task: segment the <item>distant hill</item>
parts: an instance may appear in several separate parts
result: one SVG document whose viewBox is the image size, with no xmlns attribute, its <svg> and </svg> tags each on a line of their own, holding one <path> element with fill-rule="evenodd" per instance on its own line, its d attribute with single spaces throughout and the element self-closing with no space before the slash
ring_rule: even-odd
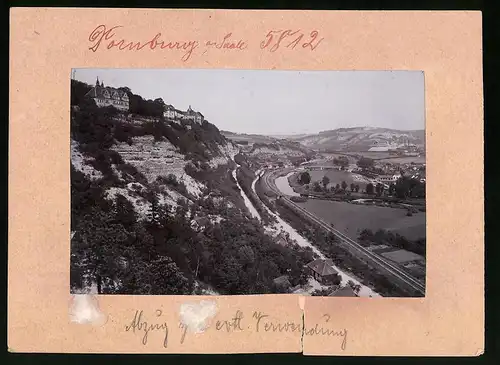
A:
<svg viewBox="0 0 500 365">
<path fill-rule="evenodd" d="M 225 131 L 221 132 L 225 137 L 236 143 L 247 143 L 251 144 L 258 143 L 275 144 L 293 146 L 291 143 L 300 143 L 301 147 L 306 150 L 338 150 L 361 151 L 367 151 L 372 148 L 380 146 L 385 146 L 393 148 L 404 145 L 406 143 L 413 144 L 422 147 L 425 145 L 425 130 L 398 130 L 385 128 L 371 127 L 354 127 L 352 128 L 341 128 L 333 130 L 324 131 L 313 134 L 288 135 L 278 136 L 269 136 L 249 134 L 238 134 Z"/>
<path fill-rule="evenodd" d="M 378 146 L 394 148 L 406 144 L 406 143 L 421 146 L 425 145 L 425 130 L 405 131 L 385 128 L 367 127 L 356 127 L 354 128 L 341 128 L 308 135 L 288 138 L 301 143 L 305 146 L 316 149 L 333 150 L 366 151 Z"/>
<path fill-rule="evenodd" d="M 309 148 L 303 145 L 299 142 L 288 139 L 281 139 L 263 135 L 251 134 L 242 134 L 226 131 L 221 131 L 221 134 L 236 145 L 240 147 L 242 151 L 250 155 L 286 155 L 292 157 L 307 156 L 314 155 L 314 152 Z"/>
</svg>

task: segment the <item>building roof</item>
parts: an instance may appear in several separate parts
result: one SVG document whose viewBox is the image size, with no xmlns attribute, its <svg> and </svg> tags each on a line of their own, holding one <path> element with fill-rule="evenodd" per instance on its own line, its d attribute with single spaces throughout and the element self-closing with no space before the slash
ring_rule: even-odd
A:
<svg viewBox="0 0 500 365">
<path fill-rule="evenodd" d="M 424 257 L 415 253 L 405 250 L 395 250 L 397 251 L 385 252 L 381 254 L 381 255 L 389 259 L 398 263 L 403 263 L 413 261 L 422 260 L 425 258 Z"/>
<path fill-rule="evenodd" d="M 370 147 L 368 151 L 371 152 L 385 152 L 389 151 L 389 146 L 373 146 L 375 147 Z"/>
<path fill-rule="evenodd" d="M 333 261 L 330 259 L 317 259 L 306 265 L 320 275 L 323 276 L 327 276 L 337 274 L 337 272 L 333 267 Z"/>
<path fill-rule="evenodd" d="M 278 236 L 277 239 L 276 243 L 282 246 L 286 246 L 288 245 L 288 241 L 282 236 Z"/>
<path fill-rule="evenodd" d="M 128 96 L 126 92 L 112 87 L 105 87 L 100 85 L 96 85 L 84 96 L 89 96 L 93 98 L 102 98 L 120 100 L 128 100 Z"/>
<path fill-rule="evenodd" d="M 330 294 L 329 295 L 329 296 L 340 297 L 357 297 L 357 296 L 353 290 L 349 285 L 347 285 L 343 287 L 336 290 Z"/>
</svg>

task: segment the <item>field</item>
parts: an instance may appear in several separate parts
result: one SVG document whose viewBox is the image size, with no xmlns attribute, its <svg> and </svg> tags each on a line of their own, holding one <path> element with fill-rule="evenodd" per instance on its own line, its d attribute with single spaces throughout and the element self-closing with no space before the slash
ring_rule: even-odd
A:
<svg viewBox="0 0 500 365">
<path fill-rule="evenodd" d="M 310 199 L 306 202 L 297 204 L 305 208 L 312 213 L 329 223 L 333 223 L 335 228 L 352 238 L 357 239 L 360 231 L 364 229 L 369 229 L 373 231 L 380 229 L 390 230 L 412 240 L 425 237 L 426 233 L 425 224 L 425 212 L 416 213 L 412 216 L 406 216 L 406 210 L 402 209 L 383 207 L 358 205 L 349 203 L 312 199 Z"/>
</svg>

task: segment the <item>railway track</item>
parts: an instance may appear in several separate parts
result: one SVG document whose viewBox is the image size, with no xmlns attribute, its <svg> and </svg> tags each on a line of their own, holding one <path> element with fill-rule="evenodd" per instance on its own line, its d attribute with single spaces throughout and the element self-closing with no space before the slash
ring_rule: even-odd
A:
<svg viewBox="0 0 500 365">
<path fill-rule="evenodd" d="M 274 183 L 273 174 L 265 173 L 263 177 L 264 182 L 268 189 L 279 196 L 288 204 L 324 229 L 333 234 L 349 247 L 360 255 L 370 259 L 373 264 L 377 265 L 396 277 L 414 290 L 424 295 L 425 293 L 425 286 L 419 281 L 395 265 L 389 262 L 385 259 L 365 248 L 357 242 L 331 226 L 330 225 L 298 205 L 292 201 L 279 190 Z"/>
</svg>

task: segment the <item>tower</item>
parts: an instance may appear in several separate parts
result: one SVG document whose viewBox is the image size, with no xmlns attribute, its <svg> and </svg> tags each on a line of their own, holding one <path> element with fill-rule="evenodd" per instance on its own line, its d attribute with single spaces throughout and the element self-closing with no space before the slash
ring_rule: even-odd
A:
<svg viewBox="0 0 500 365">
<path fill-rule="evenodd" d="M 96 85 L 96 86 L 100 86 L 98 77 L 97 76 Z"/>
</svg>

